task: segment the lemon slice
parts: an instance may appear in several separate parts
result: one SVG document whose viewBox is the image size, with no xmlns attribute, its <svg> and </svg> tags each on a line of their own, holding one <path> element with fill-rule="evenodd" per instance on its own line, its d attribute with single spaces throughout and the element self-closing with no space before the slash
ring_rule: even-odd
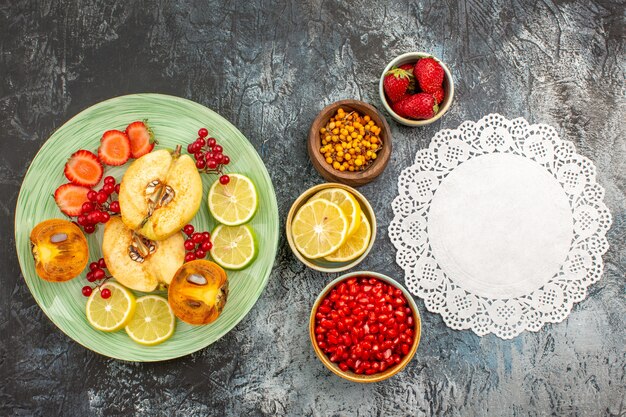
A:
<svg viewBox="0 0 626 417">
<path fill-rule="evenodd" d="M 309 201 L 316 199 L 323 198 L 336 204 L 344 211 L 349 223 L 348 236 L 351 236 L 358 229 L 361 219 L 361 215 L 362 211 L 360 206 L 353 194 L 343 189 L 337 188 L 329 188 L 321 191 L 314 195 Z"/>
<path fill-rule="evenodd" d="M 255 259 L 257 252 L 254 230 L 249 226 L 245 225 L 237 226 L 230 226 L 218 225 L 211 234 L 213 246 L 210 253 L 214 261 L 222 267 L 226 269 L 237 270 L 245 268 Z"/>
<path fill-rule="evenodd" d="M 357 258 L 365 252 L 369 244 L 371 237 L 371 227 L 365 215 L 361 214 L 361 220 L 360 225 L 354 234 L 350 236 L 342 246 L 335 252 L 325 257 L 326 260 L 333 262 L 346 262 Z"/>
<path fill-rule="evenodd" d="M 208 208 L 213 217 L 220 223 L 230 226 L 234 226 L 243 224 L 249 221 L 254 215 L 258 206 L 258 196 L 254 185 L 248 177 L 240 174 L 228 174 L 230 178 L 229 184 L 223 185 L 217 180 L 214 182 L 209 191 L 208 198 Z"/>
<path fill-rule="evenodd" d="M 163 297 L 152 295 L 148 295 L 136 299 L 136 310 L 134 315 L 125 327 L 126 332 L 131 339 L 137 343 L 150 346 L 159 344 L 167 340 L 173 335 L 175 328 L 175 316 L 167 300 Z"/>
<path fill-rule="evenodd" d="M 345 242 L 349 228 L 349 222 L 343 211 L 338 205 L 327 200 L 321 198 L 309 201 L 300 208 L 294 217 L 292 224 L 292 235 L 294 243 L 298 251 L 307 258 L 316 259 L 329 255 L 334 252 Z"/>
<path fill-rule="evenodd" d="M 86 314 L 88 322 L 96 329 L 107 332 L 114 332 L 124 327 L 134 315 L 136 305 L 135 298 L 131 292 L 121 285 L 115 282 L 108 282 L 101 286 L 101 289 L 109 289 L 111 293 L 110 297 L 105 299 L 101 297 L 100 291 L 94 291 L 87 300 L 86 309 Z"/>
</svg>

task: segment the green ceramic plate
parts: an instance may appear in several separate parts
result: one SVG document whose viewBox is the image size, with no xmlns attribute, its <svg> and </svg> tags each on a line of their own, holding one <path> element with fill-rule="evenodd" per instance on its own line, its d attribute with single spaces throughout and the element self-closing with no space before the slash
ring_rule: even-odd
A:
<svg viewBox="0 0 626 417">
<path fill-rule="evenodd" d="M 270 274 L 276 254 L 279 230 L 277 202 L 271 180 L 261 159 L 246 138 L 233 125 L 216 113 L 201 105 L 185 99 L 157 94 L 137 94 L 110 99 L 86 109 L 58 129 L 43 146 L 34 159 L 23 182 L 17 202 L 15 221 L 15 237 L 20 266 L 26 282 L 36 301 L 51 320 L 72 339 L 91 350 L 110 357 L 131 361 L 159 361 L 183 356 L 208 346 L 230 331 L 250 310 L 264 289 Z M 228 301 L 222 314 L 214 323 L 203 326 L 192 326 L 179 321 L 174 336 L 163 344 L 152 347 L 141 346 L 130 340 L 124 331 L 110 334 L 97 331 L 88 324 L 84 312 L 86 300 L 81 293 L 82 286 L 86 285 L 85 272 L 67 283 L 48 283 L 37 277 L 30 251 L 29 235 L 34 226 L 47 218 L 65 218 L 56 205 L 52 196 L 57 187 L 66 182 L 62 171 L 67 158 L 78 149 L 97 150 L 102 132 L 111 129 L 124 129 L 131 121 L 148 119 L 159 142 L 158 148 L 174 148 L 177 143 L 185 146 L 196 138 L 199 127 L 206 127 L 224 148 L 224 153 L 232 158 L 226 171 L 243 173 L 253 180 L 259 193 L 259 210 L 250 223 L 258 237 L 259 255 L 252 265 L 242 271 L 228 272 L 230 289 Z M 203 203 L 192 223 L 200 230 L 211 230 L 217 225 L 208 213 L 206 198 L 210 186 L 217 177 L 213 175 L 203 175 Z M 100 245 L 103 227 L 88 237 L 91 261 L 101 257 Z M 107 167 L 104 175 L 114 175 L 119 182 L 125 170 L 126 166 L 113 168 Z"/>
</svg>

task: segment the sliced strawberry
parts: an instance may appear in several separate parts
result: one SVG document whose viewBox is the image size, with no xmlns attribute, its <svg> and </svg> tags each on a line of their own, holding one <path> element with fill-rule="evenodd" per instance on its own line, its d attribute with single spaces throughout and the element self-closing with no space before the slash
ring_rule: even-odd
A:
<svg viewBox="0 0 626 417">
<path fill-rule="evenodd" d="M 98 155 L 101 161 L 107 165 L 116 166 L 122 165 L 128 161 L 131 155 L 131 150 L 129 138 L 125 133 L 117 130 L 109 130 L 104 133 L 101 140 L 101 144 L 98 150 Z"/>
<path fill-rule="evenodd" d="M 56 189 L 54 196 L 55 201 L 61 211 L 65 214 L 72 217 L 80 215 L 82 210 L 83 203 L 88 202 L 87 194 L 91 189 L 84 186 L 72 184 L 64 184 Z"/>
<path fill-rule="evenodd" d="M 79 150 L 71 156 L 65 166 L 64 173 L 67 179 L 74 184 L 86 186 L 94 186 L 101 180 L 103 173 L 103 168 L 96 155 L 89 151 L 85 150 Z"/>
<path fill-rule="evenodd" d="M 155 145 L 154 136 L 152 131 L 143 121 L 136 121 L 128 125 L 125 132 L 130 141 L 131 151 L 132 158 L 138 158 L 152 151 Z"/>
</svg>

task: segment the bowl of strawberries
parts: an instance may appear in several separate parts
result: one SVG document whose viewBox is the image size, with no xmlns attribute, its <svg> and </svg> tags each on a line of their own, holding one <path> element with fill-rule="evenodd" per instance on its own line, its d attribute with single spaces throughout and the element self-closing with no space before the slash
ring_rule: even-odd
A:
<svg viewBox="0 0 626 417">
<path fill-rule="evenodd" d="M 380 98 L 387 112 L 399 123 L 409 126 L 422 126 L 432 123 L 440 118 L 448 109 L 452 102 L 454 94 L 454 86 L 452 76 L 446 65 L 435 57 L 425 52 L 409 52 L 395 58 L 386 66 L 380 78 L 379 87 Z"/>
</svg>

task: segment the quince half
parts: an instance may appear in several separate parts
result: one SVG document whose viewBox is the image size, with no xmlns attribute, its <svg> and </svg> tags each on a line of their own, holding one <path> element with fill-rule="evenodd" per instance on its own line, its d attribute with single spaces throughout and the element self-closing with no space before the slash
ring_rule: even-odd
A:
<svg viewBox="0 0 626 417">
<path fill-rule="evenodd" d="M 135 160 L 128 168 L 124 175 L 120 185 L 119 200 L 121 215 L 126 226 L 153 241 L 163 240 L 176 233 L 194 217 L 200 206 L 202 197 L 202 181 L 194 162 L 191 157 L 180 153 L 182 147 L 178 146 L 174 153 L 164 149 L 149 153 Z"/>
<path fill-rule="evenodd" d="M 102 251 L 108 269 L 112 276 L 121 284 L 133 290 L 148 292 L 156 290 L 160 284 L 169 285 L 177 270 L 183 265 L 185 255 L 184 238 L 180 232 L 173 235 L 163 241 L 152 241 L 138 234 L 126 226 L 120 217 L 112 217 L 105 226 L 102 244 Z"/>
</svg>

